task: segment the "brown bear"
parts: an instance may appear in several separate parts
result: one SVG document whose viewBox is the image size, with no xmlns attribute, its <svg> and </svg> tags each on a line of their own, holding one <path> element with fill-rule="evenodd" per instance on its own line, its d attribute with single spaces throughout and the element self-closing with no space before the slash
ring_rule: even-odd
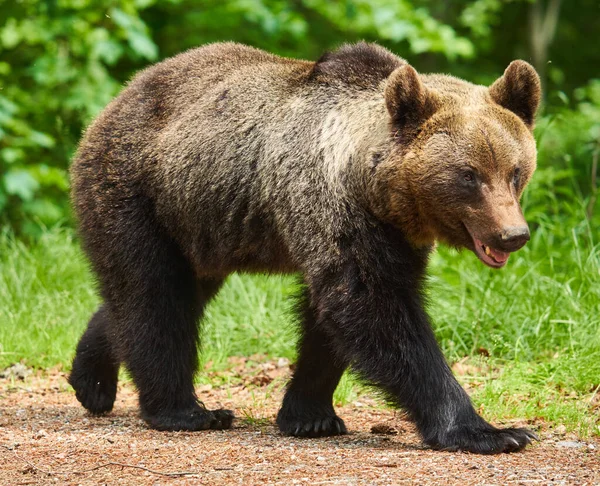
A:
<svg viewBox="0 0 600 486">
<path fill-rule="evenodd" d="M 141 412 L 148 425 L 159 430 L 190 430 L 230 428 L 234 414 L 226 410 L 207 411 L 194 392 L 194 376 L 197 370 L 198 323 L 204 308 L 231 272 L 299 272 L 304 282 L 300 305 L 302 322 L 297 365 L 276 421 L 284 434 L 313 437 L 346 433 L 346 428 L 332 407 L 332 395 L 344 370 L 349 367 L 411 415 L 426 444 L 434 448 L 489 453 L 520 450 L 536 436 L 526 429 L 497 429 L 482 419 L 452 374 L 436 342 L 424 307 L 423 285 L 428 257 L 436 241 L 473 250 L 486 265 L 499 267 L 530 238 L 518 201 L 536 166 L 536 152 L 532 129 L 540 97 L 540 79 L 527 62 L 514 61 L 491 87 L 482 87 L 445 75 L 420 75 L 401 58 L 374 44 L 347 45 L 312 62 L 283 58 L 232 42 L 193 49 L 141 72 L 86 131 L 72 167 L 73 198 L 83 244 L 98 279 L 103 302 L 78 345 L 70 380 L 80 402 L 94 414 L 112 410 L 120 363 L 127 367 L 139 392 Z"/>
</svg>

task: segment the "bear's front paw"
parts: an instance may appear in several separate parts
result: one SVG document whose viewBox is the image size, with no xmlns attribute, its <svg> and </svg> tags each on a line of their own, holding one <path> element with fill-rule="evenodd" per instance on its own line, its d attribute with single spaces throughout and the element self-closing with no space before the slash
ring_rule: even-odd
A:
<svg viewBox="0 0 600 486">
<path fill-rule="evenodd" d="M 539 440 L 535 433 L 525 428 L 514 428 L 498 429 L 490 425 L 486 427 L 477 427 L 471 428 L 467 426 L 460 427 L 450 431 L 439 438 L 424 441 L 434 449 L 449 451 L 466 451 L 481 454 L 496 454 L 506 452 L 513 452 L 520 451 L 533 440 Z"/>
<path fill-rule="evenodd" d="M 300 437 L 308 437 L 312 438 L 347 434 L 347 430 L 342 419 L 337 416 L 331 407 L 310 406 L 300 407 L 297 402 L 295 407 L 285 407 L 281 409 L 277 417 L 277 423 L 281 432 L 285 435 Z"/>
<path fill-rule="evenodd" d="M 229 410 L 221 409 L 211 411 L 198 406 L 187 409 L 174 410 L 157 414 L 142 414 L 143 418 L 151 428 L 163 431 L 195 431 L 213 429 L 219 430 L 231 428 L 234 418 L 233 412 Z"/>
<path fill-rule="evenodd" d="M 278 420 L 277 422 L 281 431 L 284 435 L 299 437 L 306 437 L 310 438 L 330 436 L 347 434 L 347 430 L 342 419 L 336 416 L 327 417 L 304 420 L 296 420 L 286 421 Z"/>
</svg>

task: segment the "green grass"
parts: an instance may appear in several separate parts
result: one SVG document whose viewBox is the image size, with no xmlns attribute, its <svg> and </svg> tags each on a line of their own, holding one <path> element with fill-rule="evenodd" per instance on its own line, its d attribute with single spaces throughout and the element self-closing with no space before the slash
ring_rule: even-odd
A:
<svg viewBox="0 0 600 486">
<path fill-rule="evenodd" d="M 77 341 L 100 301 L 96 294 L 94 280 L 83 255 L 70 230 L 58 229 L 45 232 L 40 240 L 29 246 L 6 235 L 0 236 L 0 369 L 22 359 L 34 367 L 50 367 L 59 364 L 69 367 Z M 207 308 L 203 325 L 203 362 L 212 361 L 216 370 L 225 367 L 229 356 L 245 356 L 257 353 L 293 358 L 295 338 L 294 327 L 290 318 L 291 296 L 296 286 L 295 279 L 291 276 L 231 275 L 216 299 Z"/>
<path fill-rule="evenodd" d="M 536 215 L 532 241 L 513 257 L 505 270 L 497 271 L 485 268 L 472 254 L 440 248 L 432 258 L 430 284 L 430 310 L 439 340 L 450 362 L 454 362 L 468 355 L 472 371 L 459 378 L 472 389 L 474 401 L 488 419 L 542 419 L 554 424 L 561 424 L 583 435 L 600 435 L 600 407 L 593 408 L 600 386 L 600 248 L 597 234 L 583 216 L 581 206 L 568 207 L 570 217 L 561 219 Z M 48 230 L 38 242 L 28 246 L 5 235 L 0 237 L 0 369 L 21 360 L 34 367 L 69 366 L 77 340 L 99 302 L 95 292 L 93 280 L 71 230 Z M 295 335 L 290 312 L 290 301 L 296 286 L 294 277 L 233 275 L 227 281 L 218 298 L 208 307 L 204 324 L 202 362 L 212 361 L 213 369 L 227 370 L 227 356 L 247 356 L 258 353 L 293 359 L 295 352 Z M 336 392 L 335 400 L 342 403 L 355 399 L 360 390 L 353 377 L 346 375 Z"/>
</svg>

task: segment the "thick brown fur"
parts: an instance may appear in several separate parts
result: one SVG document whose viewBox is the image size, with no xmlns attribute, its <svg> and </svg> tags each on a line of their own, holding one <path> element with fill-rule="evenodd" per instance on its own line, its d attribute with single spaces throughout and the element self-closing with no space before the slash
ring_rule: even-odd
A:
<svg viewBox="0 0 600 486">
<path fill-rule="evenodd" d="M 520 248 L 529 237 L 517 200 L 535 168 L 535 147 L 531 131 L 540 95 L 539 78 L 529 64 L 516 60 L 490 89 L 444 75 L 420 75 L 402 59 L 374 44 L 358 43 L 326 54 L 316 63 L 281 58 L 243 45 L 224 42 L 189 51 L 142 71 L 96 120 L 85 134 L 72 168 L 73 196 L 83 244 L 98 278 L 104 303 L 79 344 L 70 379 L 83 406 L 96 413 L 112 409 L 119 363 L 127 366 L 139 390 L 142 415 L 151 426 L 165 431 L 231 427 L 232 414 L 226 410 L 207 411 L 194 394 L 199 321 L 204 307 L 230 272 L 301 272 L 306 285 L 299 305 L 303 322 L 298 364 L 277 420 L 283 433 L 301 436 L 333 435 L 347 430 L 332 408 L 332 393 L 348 365 L 412 415 L 426 443 L 434 447 L 492 453 L 522 449 L 533 435 L 525 429 L 496 429 L 479 417 L 443 359 L 423 308 L 422 286 L 429 252 L 436 240 L 476 250 L 476 240 L 506 253 Z"/>
</svg>

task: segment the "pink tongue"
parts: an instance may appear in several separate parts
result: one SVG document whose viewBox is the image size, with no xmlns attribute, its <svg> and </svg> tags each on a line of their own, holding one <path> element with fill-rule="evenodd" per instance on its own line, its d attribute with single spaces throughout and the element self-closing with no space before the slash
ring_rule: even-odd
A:
<svg viewBox="0 0 600 486">
<path fill-rule="evenodd" d="M 510 253 L 504 252 L 497 250 L 494 249 L 490 247 L 489 248 L 490 253 L 494 259 L 495 260 L 499 263 L 502 263 L 509 259 Z"/>
</svg>

